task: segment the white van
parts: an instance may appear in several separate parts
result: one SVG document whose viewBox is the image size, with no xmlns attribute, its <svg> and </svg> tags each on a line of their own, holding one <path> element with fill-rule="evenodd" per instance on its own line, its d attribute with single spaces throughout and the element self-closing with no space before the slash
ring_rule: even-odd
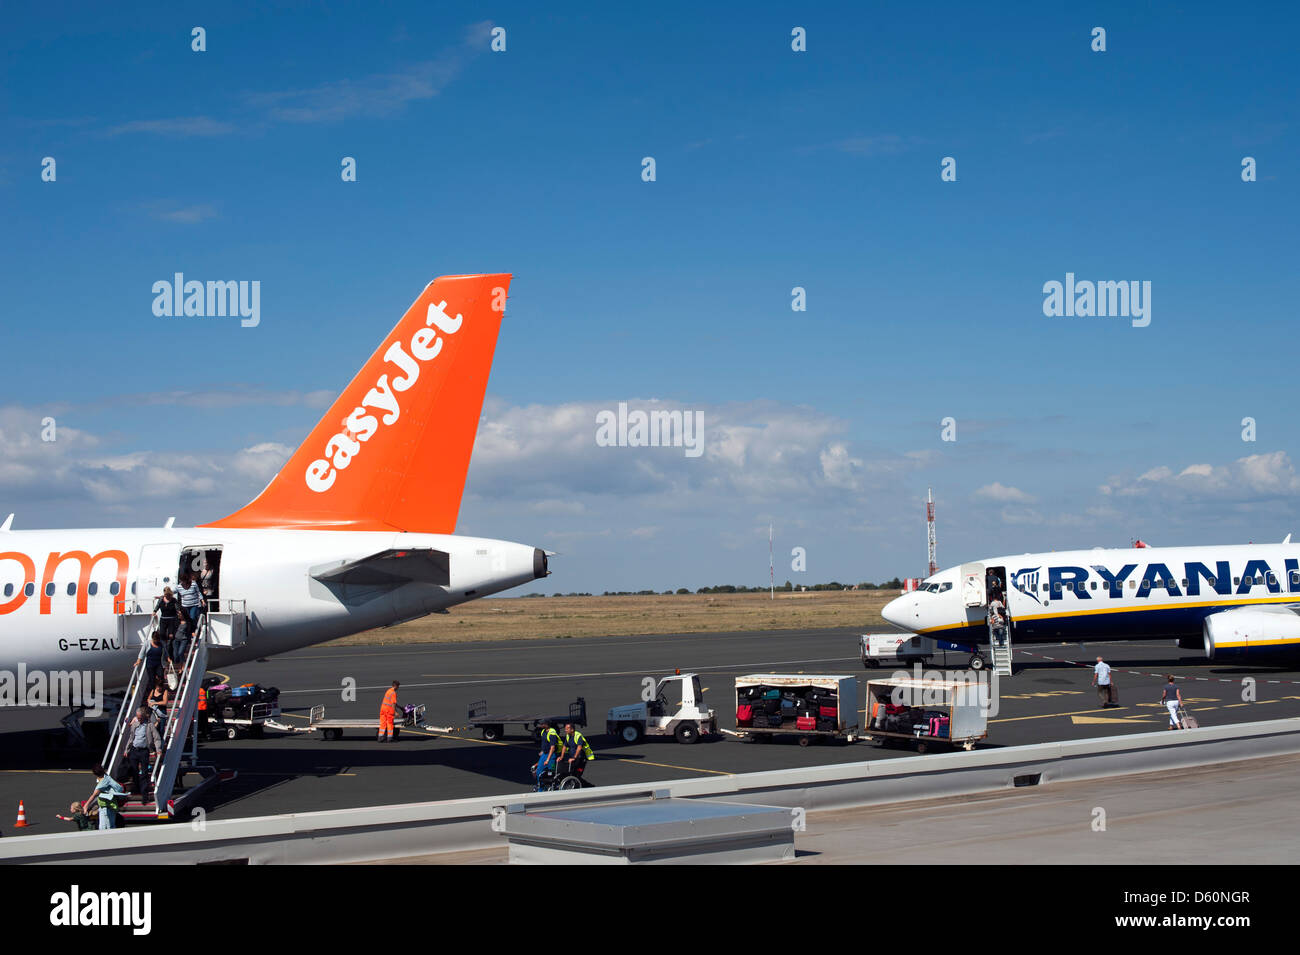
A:
<svg viewBox="0 0 1300 955">
<path fill-rule="evenodd" d="M 910 633 L 889 632 L 862 634 L 860 638 L 860 654 L 864 667 L 870 669 L 884 666 L 905 665 L 909 666 L 915 663 L 928 663 L 937 651 L 936 641 L 931 638 Z"/>
</svg>

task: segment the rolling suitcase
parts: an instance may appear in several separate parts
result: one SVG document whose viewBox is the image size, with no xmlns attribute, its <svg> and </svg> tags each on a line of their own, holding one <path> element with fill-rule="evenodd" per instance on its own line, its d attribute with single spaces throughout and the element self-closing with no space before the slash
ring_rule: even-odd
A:
<svg viewBox="0 0 1300 955">
<path fill-rule="evenodd" d="M 1178 718 L 1180 723 L 1184 729 L 1195 729 L 1199 728 L 1199 723 L 1197 719 L 1189 713 L 1184 705 L 1179 707 L 1178 712 Z"/>
</svg>

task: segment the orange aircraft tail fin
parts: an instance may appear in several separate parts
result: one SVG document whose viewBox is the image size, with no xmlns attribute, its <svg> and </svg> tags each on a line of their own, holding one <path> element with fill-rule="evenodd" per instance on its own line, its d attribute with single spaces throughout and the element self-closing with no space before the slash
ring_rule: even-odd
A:
<svg viewBox="0 0 1300 955">
<path fill-rule="evenodd" d="M 443 276 L 431 282 L 264 491 L 248 505 L 208 527 L 370 530 L 453 533 L 511 277 L 510 274 Z"/>
</svg>

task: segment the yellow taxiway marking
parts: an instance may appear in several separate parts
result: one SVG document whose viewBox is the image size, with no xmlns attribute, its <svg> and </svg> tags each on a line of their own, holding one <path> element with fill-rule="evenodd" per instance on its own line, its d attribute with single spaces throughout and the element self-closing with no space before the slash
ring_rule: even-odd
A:
<svg viewBox="0 0 1300 955">
<path fill-rule="evenodd" d="M 988 722 L 1008 722 L 1066 716 L 1085 715 L 1096 714 L 1097 708 L 1089 710 L 1059 713 L 1041 714 L 1017 717 L 1003 718 L 996 718 Z"/>
<path fill-rule="evenodd" d="M 735 774 L 730 772 L 662 763 L 645 760 L 636 760 L 624 757 L 604 757 L 606 758 L 631 763 L 635 765 L 647 765 L 656 767 L 673 769 L 690 772 L 729 776 Z"/>
<path fill-rule="evenodd" d="M 1072 715 L 1071 720 L 1075 725 L 1082 724 L 1112 724 L 1116 723 L 1131 724 L 1138 722 L 1148 722 L 1146 717 L 1139 715 L 1135 717 L 1103 717 Z"/>
</svg>

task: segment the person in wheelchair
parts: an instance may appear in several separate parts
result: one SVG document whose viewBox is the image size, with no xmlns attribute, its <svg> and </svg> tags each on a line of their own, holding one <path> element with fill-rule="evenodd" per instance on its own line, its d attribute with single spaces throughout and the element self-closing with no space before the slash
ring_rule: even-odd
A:
<svg viewBox="0 0 1300 955">
<path fill-rule="evenodd" d="M 583 776 L 585 766 L 590 759 L 594 759 L 594 752 L 584 735 L 571 723 L 565 723 L 559 756 L 559 771 L 565 776 L 571 776 L 577 779 L 579 786 L 591 786 Z"/>
<path fill-rule="evenodd" d="M 540 749 L 537 762 L 529 769 L 535 774 L 536 784 L 536 791 L 541 792 L 546 788 L 543 778 L 549 772 L 553 777 L 558 761 L 558 755 L 561 743 L 560 736 L 547 720 L 543 720 L 538 723 L 539 733 Z"/>
</svg>

